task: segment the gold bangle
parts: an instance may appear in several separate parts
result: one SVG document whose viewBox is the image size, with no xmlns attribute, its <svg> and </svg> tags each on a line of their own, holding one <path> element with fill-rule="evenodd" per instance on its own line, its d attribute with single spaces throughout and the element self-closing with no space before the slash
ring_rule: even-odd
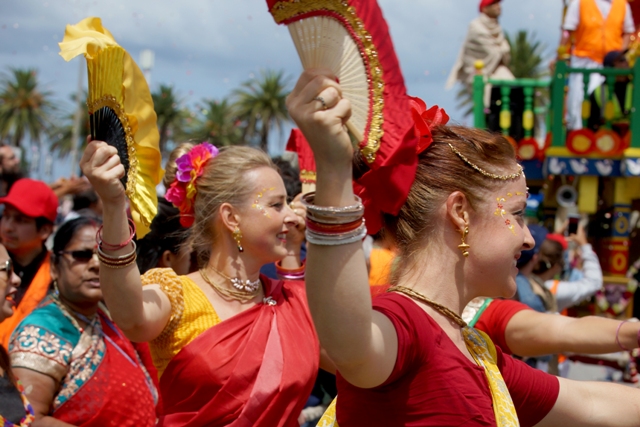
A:
<svg viewBox="0 0 640 427">
<path fill-rule="evenodd" d="M 102 265 L 103 265 L 108 268 L 114 269 L 118 269 L 125 268 L 131 265 L 135 264 L 136 260 L 137 257 L 134 257 L 133 259 L 123 264 L 108 264 L 103 262 Z"/>
</svg>

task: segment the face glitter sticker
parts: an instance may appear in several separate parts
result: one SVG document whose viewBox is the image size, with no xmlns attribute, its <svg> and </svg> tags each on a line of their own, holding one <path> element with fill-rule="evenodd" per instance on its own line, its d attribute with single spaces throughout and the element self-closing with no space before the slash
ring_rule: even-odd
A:
<svg viewBox="0 0 640 427">
<path fill-rule="evenodd" d="M 274 186 L 270 188 L 266 188 L 261 190 L 257 195 L 251 207 L 256 209 L 260 211 L 263 215 L 269 218 L 270 218 L 269 214 L 261 203 L 261 200 L 265 192 L 275 190 Z"/>
<path fill-rule="evenodd" d="M 505 216 L 507 213 L 504 208 L 504 203 L 510 198 L 514 196 L 528 196 L 528 193 L 518 192 L 512 193 L 508 192 L 506 196 L 502 197 L 498 197 L 496 200 L 497 204 L 497 207 L 493 214 L 496 216 L 500 216 L 504 220 L 505 224 L 510 231 L 515 235 L 516 234 L 514 225 L 511 223 L 510 219 L 506 218 Z"/>
</svg>

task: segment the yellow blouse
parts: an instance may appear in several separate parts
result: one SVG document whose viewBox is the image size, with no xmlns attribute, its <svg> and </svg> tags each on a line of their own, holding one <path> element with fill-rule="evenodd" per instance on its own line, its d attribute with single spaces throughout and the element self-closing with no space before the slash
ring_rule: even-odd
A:
<svg viewBox="0 0 640 427">
<path fill-rule="evenodd" d="M 171 318 L 160 335 L 149 343 L 152 357 L 160 377 L 173 357 L 184 347 L 205 331 L 218 324 L 220 320 L 215 310 L 201 289 L 190 279 L 186 276 L 179 276 L 170 268 L 148 270 L 142 277 L 142 285 L 158 284 L 171 301 Z"/>
</svg>

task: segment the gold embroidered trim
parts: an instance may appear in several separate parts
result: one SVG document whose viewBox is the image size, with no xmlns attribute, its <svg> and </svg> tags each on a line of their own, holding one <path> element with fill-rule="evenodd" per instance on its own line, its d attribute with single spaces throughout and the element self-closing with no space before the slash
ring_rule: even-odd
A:
<svg viewBox="0 0 640 427">
<path fill-rule="evenodd" d="M 172 269 L 154 269 L 150 270 L 141 277 L 143 286 L 145 285 L 156 284 L 160 286 L 162 290 L 168 298 L 171 304 L 171 316 L 167 324 L 160 335 L 153 340 L 156 341 L 161 341 L 171 336 L 179 324 L 182 318 L 184 310 L 184 299 L 182 287 L 182 282 L 180 278 Z"/>
<path fill-rule="evenodd" d="M 345 0 L 317 0 L 301 1 L 296 0 L 292 1 L 280 1 L 273 6 L 271 12 L 278 25 L 299 15 L 322 10 L 335 13 L 344 18 L 353 32 L 357 35 L 361 45 L 360 53 L 366 67 L 368 63 L 368 74 L 367 78 L 370 88 L 370 96 L 373 96 L 372 105 L 372 111 L 369 118 L 370 123 L 366 143 L 359 149 L 368 163 L 374 163 L 384 133 L 383 126 L 384 119 L 382 113 L 384 105 L 383 93 L 385 84 L 383 78 L 382 68 L 379 61 L 377 51 L 372 41 L 372 37 L 365 28 L 364 24 L 357 14 L 355 9 Z"/>
<path fill-rule="evenodd" d="M 300 172 L 300 176 L 301 182 L 306 183 L 315 183 L 316 181 L 316 172 L 313 171 L 303 170 Z"/>
<path fill-rule="evenodd" d="M 11 364 L 13 368 L 25 368 L 48 376 L 60 383 L 67 374 L 69 369 L 68 365 L 62 365 L 61 361 L 51 358 L 46 357 L 42 354 L 30 351 L 13 351 L 10 356 L 11 360 Z"/>
<path fill-rule="evenodd" d="M 126 194 L 129 199 L 133 198 L 135 191 L 137 176 L 138 161 L 136 155 L 135 143 L 131 127 L 128 120 L 127 116 L 122 107 L 114 96 L 110 95 L 103 95 L 102 97 L 92 102 L 87 102 L 88 110 L 90 114 L 106 106 L 115 112 L 123 128 L 125 133 L 129 159 L 129 170 L 127 176 L 127 183 Z"/>
</svg>

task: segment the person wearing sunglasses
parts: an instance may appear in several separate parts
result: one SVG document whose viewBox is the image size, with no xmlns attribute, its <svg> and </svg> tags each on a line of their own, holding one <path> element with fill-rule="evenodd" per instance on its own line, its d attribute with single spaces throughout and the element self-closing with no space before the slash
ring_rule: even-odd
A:
<svg viewBox="0 0 640 427">
<path fill-rule="evenodd" d="M 55 289 L 16 329 L 11 338 L 9 349 L 12 367 L 27 391 L 27 396 L 33 406 L 37 422 L 46 421 L 46 426 L 83 426 L 108 425 L 129 426 L 155 426 L 157 392 L 152 380 L 132 345 L 109 319 L 101 305 L 102 295 L 99 279 L 99 266 L 95 241 L 98 225 L 93 219 L 81 217 L 63 224 L 55 235 L 53 243 L 51 273 Z"/>
<path fill-rule="evenodd" d="M 22 391 L 21 386 L 18 382 L 10 364 L 9 356 L 5 348 L 0 345 L 0 425 L 8 427 L 19 426 L 30 426 L 34 418 L 34 413 L 32 408 Z M 20 277 L 14 272 L 13 263 L 4 245 L 0 244 L 0 323 L 13 315 L 15 303 L 13 299 L 20 284 Z"/>
</svg>

